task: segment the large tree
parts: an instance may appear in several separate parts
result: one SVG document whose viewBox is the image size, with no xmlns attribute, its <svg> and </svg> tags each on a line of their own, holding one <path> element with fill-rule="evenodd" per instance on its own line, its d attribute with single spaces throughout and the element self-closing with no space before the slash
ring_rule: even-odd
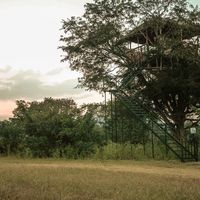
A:
<svg viewBox="0 0 200 200">
<path fill-rule="evenodd" d="M 71 141 L 70 138 L 63 134 L 63 129 L 67 127 L 70 131 L 75 125 L 75 120 L 79 115 L 79 111 L 75 102 L 71 99 L 59 99 L 45 98 L 44 101 L 39 102 L 35 101 L 31 102 L 27 102 L 22 100 L 16 101 L 17 107 L 13 110 L 14 117 L 13 115 L 12 121 L 19 125 L 23 127 L 25 133 L 26 139 L 26 144 L 27 148 L 32 150 L 32 154 L 35 156 L 51 156 L 53 151 L 57 148 L 61 146 L 62 147 L 65 145 L 70 144 Z"/>
<path fill-rule="evenodd" d="M 98 105 L 85 105 L 80 108 L 77 105 L 72 99 L 60 99 L 46 98 L 42 101 L 38 102 L 39 101 L 28 102 L 21 100 L 16 102 L 17 106 L 13 112 L 14 115 L 10 122 L 4 122 L 0 123 L 0 152 L 4 150 L 5 152 L 4 146 L 7 145 L 13 151 L 15 143 L 19 145 L 19 140 L 23 141 L 24 147 L 24 151 L 32 154 L 32 156 L 48 157 L 57 154 L 57 156 L 84 156 L 93 152 L 96 145 L 102 145 L 103 139 L 102 127 L 98 123 L 93 114 L 97 109 Z M 23 134 L 14 131 L 20 129 Z"/>
<path fill-rule="evenodd" d="M 129 95 L 133 95 L 137 93 L 143 98 L 144 102 L 150 102 L 153 110 L 159 114 L 162 119 L 168 124 L 173 132 L 178 136 L 183 136 L 188 124 L 190 126 L 198 123 L 198 117 L 195 111 L 200 107 L 200 61 L 199 46 L 200 24 L 200 13 L 198 8 L 191 5 L 185 0 L 117 0 L 94 0 L 94 2 L 85 4 L 85 14 L 81 17 L 76 17 L 63 21 L 63 25 L 64 35 L 60 37 L 63 44 L 62 49 L 65 54 L 62 61 L 69 61 L 71 69 L 82 72 L 83 76 L 80 80 L 80 83 L 87 88 L 101 91 L 106 87 L 110 89 L 115 89 L 127 79 L 127 75 L 131 75 L 132 79 L 128 79 L 129 85 L 123 89 Z"/>
</svg>

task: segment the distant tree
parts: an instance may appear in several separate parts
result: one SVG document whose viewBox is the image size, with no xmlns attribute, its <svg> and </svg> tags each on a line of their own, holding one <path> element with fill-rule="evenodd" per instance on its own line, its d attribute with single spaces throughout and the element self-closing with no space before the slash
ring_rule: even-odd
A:
<svg viewBox="0 0 200 200">
<path fill-rule="evenodd" d="M 15 154 L 19 153 L 22 149 L 24 144 L 24 134 L 22 127 L 21 127 L 16 124 L 11 122 L 11 121 L 3 120 L 5 121 L 0 121 L 0 153 L 6 155 Z"/>
<path fill-rule="evenodd" d="M 95 109 L 91 109 L 91 105 L 85 105 L 80 108 L 79 109 L 73 99 L 61 99 L 45 98 L 44 100 L 39 102 L 35 101 L 31 102 L 27 102 L 22 100 L 17 101 L 17 108 L 13 112 L 14 115 L 12 119 L 12 122 L 19 125 L 23 127 L 25 138 L 26 143 L 25 147 L 25 151 L 29 150 L 33 156 L 45 157 L 49 157 L 53 155 L 58 150 L 58 156 L 62 157 L 69 153 L 64 150 L 68 147 L 73 149 L 75 155 L 70 155 L 76 157 L 82 155 L 87 155 L 93 152 L 95 145 L 102 145 L 102 130 L 93 115 Z"/>
<path fill-rule="evenodd" d="M 17 122 L 23 125 L 24 127 L 27 143 L 27 147 L 33 150 L 34 154 L 38 156 L 51 156 L 54 149 L 58 147 L 60 144 L 59 140 L 61 136 L 59 135 L 62 131 L 63 127 L 63 123 L 68 120 L 68 121 L 76 119 L 79 112 L 77 106 L 73 100 L 69 99 L 59 99 L 45 98 L 44 101 L 38 102 L 35 101 L 31 102 L 26 102 L 22 100 L 17 101 L 17 108 L 13 112 L 14 116 L 13 121 Z M 68 141 L 62 141 L 66 146 Z M 70 123 L 68 126 L 70 127 Z"/>
<path fill-rule="evenodd" d="M 147 143 L 148 139 L 148 136 L 147 131 L 144 126 L 143 126 L 134 118 L 132 116 L 128 109 L 126 109 L 120 101 L 115 101 L 111 103 L 111 101 L 107 101 L 106 112 L 106 119 L 105 123 L 107 134 L 107 138 L 112 141 L 116 143 L 120 143 L 125 144 L 125 143 L 138 144 L 142 144 Z"/>
<path fill-rule="evenodd" d="M 153 110 L 168 124 L 175 135 L 180 139 L 185 136 L 185 129 L 198 123 L 198 119 L 195 110 L 200 107 L 200 59 L 199 46 L 200 24 L 200 13 L 198 8 L 191 5 L 185 0 L 135 0 L 122 0 L 118 1 L 112 0 L 94 0 L 94 2 L 85 4 L 85 14 L 81 17 L 76 17 L 63 21 L 63 27 L 64 35 L 60 37 L 63 44 L 62 49 L 65 54 L 62 61 L 69 61 L 71 69 L 82 72 L 83 76 L 79 81 L 82 85 L 95 90 L 102 91 L 104 87 L 115 89 L 121 79 L 125 78 L 129 73 L 135 74 L 135 78 L 126 89 L 127 94 L 132 95 L 138 92 L 145 102 L 150 102 Z M 143 42 L 142 48 L 149 49 L 141 56 L 139 51 L 132 55 L 127 46 L 127 41 L 133 41 L 130 45 L 135 46 L 133 35 L 143 36 L 143 40 L 148 41 L 148 43 Z M 158 66 L 163 66 L 158 70 L 154 71 Z M 144 36 L 148 32 L 148 40 Z M 142 66 L 142 71 L 138 66 Z M 142 43 L 139 38 L 139 43 Z"/>
</svg>

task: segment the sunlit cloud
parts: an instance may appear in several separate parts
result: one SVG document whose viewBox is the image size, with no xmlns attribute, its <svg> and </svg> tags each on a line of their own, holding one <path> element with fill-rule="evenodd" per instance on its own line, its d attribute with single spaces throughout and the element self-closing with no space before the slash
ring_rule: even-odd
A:
<svg viewBox="0 0 200 200">
<path fill-rule="evenodd" d="M 5 66 L 1 68 L 0 69 L 0 73 L 5 73 L 9 72 L 12 68 L 11 66 Z"/>
<path fill-rule="evenodd" d="M 70 79 L 64 80 L 60 82 L 52 84 L 47 81 L 43 82 L 43 75 L 37 72 L 35 72 L 31 70 L 20 70 L 15 74 L 9 77 L 10 78 L 5 78 L 0 81 L 0 100 L 8 100 L 23 99 L 23 98 L 32 100 L 39 99 L 46 97 L 54 97 L 67 96 L 80 94 L 84 92 L 85 90 L 76 87 L 78 83 L 77 79 Z M 51 76 L 49 72 L 48 79 L 51 79 Z"/>
<path fill-rule="evenodd" d="M 46 73 L 46 75 L 56 75 L 61 73 L 64 72 L 65 68 L 63 67 L 59 67 L 61 68 L 56 68 L 51 70 Z"/>
</svg>

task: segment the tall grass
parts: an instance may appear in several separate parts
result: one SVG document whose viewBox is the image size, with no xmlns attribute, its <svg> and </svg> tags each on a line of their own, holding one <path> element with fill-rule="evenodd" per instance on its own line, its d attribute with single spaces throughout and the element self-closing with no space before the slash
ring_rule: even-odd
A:
<svg viewBox="0 0 200 200">
<path fill-rule="evenodd" d="M 180 164 L 170 164 L 163 161 L 163 165 L 145 161 L 135 163 L 132 161 L 107 161 L 103 162 L 95 161 L 78 161 L 33 160 L 0 159 L 0 199 L 3 200 L 196 200 L 200 199 L 200 175 L 198 171 L 198 166 L 190 166 L 189 168 Z M 198 176 L 195 179 L 195 174 L 196 172 Z M 173 169 L 173 174 L 169 171 Z"/>
<path fill-rule="evenodd" d="M 145 146 L 141 144 L 132 144 L 128 142 L 126 143 L 115 143 L 110 141 L 106 145 L 102 146 L 96 146 L 94 145 L 87 148 L 81 149 L 81 150 L 73 146 L 69 145 L 63 148 L 59 149 L 52 150 L 52 156 L 50 156 L 54 158 L 75 159 L 94 159 L 115 160 L 147 160 L 151 159 L 160 160 L 177 160 L 177 157 L 169 150 L 167 150 L 165 146 L 157 141 L 155 141 L 154 146 L 154 150 L 153 150 L 151 142 L 146 143 Z M 34 157 L 28 149 L 25 153 L 20 153 L 14 156 L 16 156 L 26 158 L 34 158 Z M 199 149 L 199 159 L 200 157 L 200 147 Z"/>
</svg>

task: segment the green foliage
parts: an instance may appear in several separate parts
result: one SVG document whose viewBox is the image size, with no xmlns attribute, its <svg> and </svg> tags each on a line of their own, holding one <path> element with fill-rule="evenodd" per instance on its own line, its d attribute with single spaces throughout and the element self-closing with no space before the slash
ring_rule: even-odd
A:
<svg viewBox="0 0 200 200">
<path fill-rule="evenodd" d="M 141 160 L 152 159 L 152 145 L 150 141 L 145 144 L 145 148 L 142 144 L 135 144 L 127 143 L 121 144 L 113 143 L 111 142 L 104 146 L 105 147 L 98 148 L 96 149 L 96 153 L 94 154 L 94 158 L 98 159 L 111 160 Z M 154 159 L 159 160 L 177 159 L 175 158 L 173 154 L 169 151 L 167 155 L 166 156 L 165 147 L 162 147 L 164 146 L 158 143 L 157 141 L 154 145 Z"/>
<path fill-rule="evenodd" d="M 110 140 L 115 143 L 124 143 L 139 144 L 143 144 L 147 142 L 148 138 L 148 130 L 143 126 L 134 118 L 132 116 L 129 110 L 125 108 L 121 102 L 117 100 L 112 102 L 110 101 L 107 102 L 106 111 L 106 115 L 105 128 L 107 131 L 107 139 Z"/>
<path fill-rule="evenodd" d="M 0 153 L 3 154 L 8 155 L 12 154 L 16 154 L 21 150 L 23 149 L 24 143 L 24 133 L 22 127 L 21 127 L 14 123 L 12 123 L 9 121 L 0 121 Z"/>
<path fill-rule="evenodd" d="M 33 102 L 17 101 L 17 107 L 14 111 L 14 116 L 13 120 L 20 124 L 24 127 L 26 138 L 26 148 L 31 149 L 32 151 L 32 155 L 42 157 L 48 156 L 46 157 L 51 156 L 53 149 L 57 147 L 60 144 L 57 142 L 60 138 L 60 133 L 62 133 L 63 123 L 65 123 L 65 119 L 69 121 L 76 117 L 76 113 L 78 113 L 78 110 L 74 101 L 70 99 L 59 99 L 55 100 L 51 98 L 47 98 L 40 102 Z"/>
<path fill-rule="evenodd" d="M 99 106 L 97 105 L 85 105 L 79 108 L 77 106 L 73 100 L 69 99 L 59 99 L 45 98 L 44 101 L 38 102 L 26 102 L 22 100 L 17 101 L 17 108 L 13 111 L 14 117 L 9 121 L 5 121 L 1 122 L 0 137 L 0 153 L 8 154 L 11 153 L 18 153 L 23 156 L 34 157 L 51 157 L 51 156 L 67 158 L 72 158 L 85 157 L 93 153 L 96 145 L 98 146 L 103 144 L 104 134 L 102 125 L 98 124 L 98 118 L 96 119 L 93 114 Z"/>
<path fill-rule="evenodd" d="M 136 159 L 134 160 L 148 159 L 152 157 L 151 149 L 151 144 L 149 140 L 149 136 L 142 127 L 139 126 L 136 121 L 130 119 L 128 111 L 122 108 L 120 104 L 116 103 L 116 108 L 118 112 L 123 118 L 123 126 L 121 126 L 121 121 L 117 119 L 118 134 L 118 138 L 110 133 L 107 127 L 112 125 L 110 116 L 111 108 L 110 102 L 108 102 L 107 113 L 107 119 L 106 124 L 102 117 L 105 113 L 104 106 L 97 104 L 82 105 L 79 109 L 76 105 L 73 100 L 67 99 L 56 100 L 52 99 L 44 99 L 44 101 L 38 102 L 33 102 L 17 101 L 17 107 L 14 111 L 14 117 L 8 121 L 4 121 L 0 122 L 0 153 L 7 155 L 13 154 L 25 157 L 48 157 L 72 159 L 84 158 L 107 159 Z M 155 146 L 155 157 L 158 159 L 165 159 L 165 151 L 156 141 Z M 115 134 L 115 128 L 112 133 Z M 123 133 L 118 132 L 123 130 Z M 105 127 L 107 132 L 105 134 Z"/>
</svg>

